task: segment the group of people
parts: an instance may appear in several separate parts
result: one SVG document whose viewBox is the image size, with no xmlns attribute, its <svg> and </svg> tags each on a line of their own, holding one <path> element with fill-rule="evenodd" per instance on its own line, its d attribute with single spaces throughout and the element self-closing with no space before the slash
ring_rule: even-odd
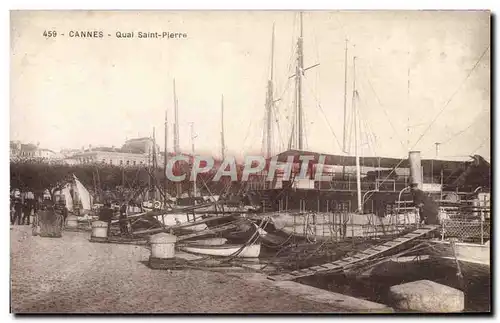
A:
<svg viewBox="0 0 500 323">
<path fill-rule="evenodd" d="M 43 201 L 39 201 L 35 199 L 23 199 L 16 197 L 11 198 L 10 220 L 11 225 L 31 225 L 39 213 L 39 211 L 48 210 L 53 210 L 61 219 L 61 225 L 65 225 L 64 224 L 68 215 L 68 210 L 65 204 L 64 200 L 60 200 L 56 203 L 55 203 L 49 199 L 44 199 Z"/>
<path fill-rule="evenodd" d="M 10 219 L 11 225 L 30 225 L 30 216 L 34 216 L 39 208 L 39 204 L 36 200 L 32 199 L 27 199 L 23 200 L 19 198 L 12 198 L 11 201 Z"/>
</svg>

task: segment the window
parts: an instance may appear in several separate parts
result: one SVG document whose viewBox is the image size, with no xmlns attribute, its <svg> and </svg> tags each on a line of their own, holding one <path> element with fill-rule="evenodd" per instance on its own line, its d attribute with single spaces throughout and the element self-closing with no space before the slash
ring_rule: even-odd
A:
<svg viewBox="0 0 500 323">
<path fill-rule="evenodd" d="M 123 160 L 120 160 L 120 166 L 123 166 Z"/>
<path fill-rule="evenodd" d="M 133 164 L 135 167 L 136 165 L 136 161 L 134 159 Z"/>
</svg>

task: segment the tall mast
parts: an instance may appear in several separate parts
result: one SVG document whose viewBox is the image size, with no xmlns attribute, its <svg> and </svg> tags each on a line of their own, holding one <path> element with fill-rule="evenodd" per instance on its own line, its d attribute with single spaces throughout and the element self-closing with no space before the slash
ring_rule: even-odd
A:
<svg viewBox="0 0 500 323">
<path fill-rule="evenodd" d="M 176 94 L 175 78 L 173 81 L 173 86 L 174 106 L 174 151 L 176 154 L 179 153 L 179 132 L 178 113 L 178 102 Z"/>
<path fill-rule="evenodd" d="M 223 161 L 225 158 L 225 149 L 224 130 L 224 97 L 222 94 L 221 99 L 221 157 Z"/>
<path fill-rule="evenodd" d="M 356 168 L 357 193 L 357 199 L 358 209 L 357 211 L 361 213 L 363 212 L 362 198 L 361 191 L 361 179 L 360 160 L 358 148 L 358 114 L 356 102 L 357 91 L 356 90 L 356 76 L 355 78 L 356 73 L 355 69 L 356 57 L 353 57 L 353 93 L 352 104 L 354 123 L 355 150 Z"/>
<path fill-rule="evenodd" d="M 153 177 L 154 185 L 154 198 L 156 201 L 157 197 L 157 190 L 156 183 L 157 185 L 156 176 L 156 171 L 158 166 L 157 163 L 156 143 L 155 134 L 155 127 L 153 127 L 153 132 L 152 141 L 153 145 L 152 150 L 152 163 L 153 169 L 151 173 Z"/>
<path fill-rule="evenodd" d="M 194 130 L 194 122 L 191 122 L 190 125 L 191 138 L 192 154 L 192 158 L 193 162 L 192 167 L 194 167 L 195 159 L 195 146 L 194 141 L 195 137 Z M 193 196 L 196 197 L 197 195 L 197 184 L 196 179 L 197 181 L 196 175 L 193 179 Z"/>
<path fill-rule="evenodd" d="M 153 131 L 152 140 L 153 141 L 152 154 L 153 168 L 155 168 L 157 167 L 156 150 L 155 130 L 155 127 L 153 127 Z"/>
<path fill-rule="evenodd" d="M 176 94 L 175 78 L 173 81 L 173 85 L 174 107 L 174 152 L 176 155 L 180 153 L 179 144 L 179 134 L 178 113 L 178 102 Z M 177 181 L 176 186 L 176 197 L 179 198 L 181 194 L 181 183 Z"/>
<path fill-rule="evenodd" d="M 302 113 L 303 115 L 302 108 L 302 74 L 304 70 L 303 61 L 303 33 L 302 12 L 300 12 L 300 36 L 297 42 L 297 65 L 296 72 L 297 104 L 297 109 L 298 137 L 297 135 L 298 141 L 298 149 L 301 150 L 303 149 L 303 123 L 302 125 L 303 118 Z"/>
<path fill-rule="evenodd" d="M 150 197 L 151 183 L 151 176 L 149 175 L 151 171 L 151 153 L 149 150 L 148 155 L 148 161 L 147 165 L 148 177 L 148 189 L 146 193 L 146 198 L 149 202 Z"/>
<path fill-rule="evenodd" d="M 274 32 L 275 26 L 273 22 L 271 48 L 270 77 L 268 81 L 267 93 L 266 102 L 266 131 L 265 135 L 266 139 L 266 158 L 271 158 L 272 129 L 272 114 L 274 99 L 273 93 L 274 64 Z"/>
<path fill-rule="evenodd" d="M 168 141 L 168 125 L 167 110 L 165 110 L 164 131 L 164 174 L 162 175 L 166 176 L 164 178 L 163 188 L 164 192 L 164 205 L 166 205 L 167 188 L 168 184 L 168 180 L 166 175 L 168 159 L 167 147 Z"/>
<path fill-rule="evenodd" d="M 344 81 L 344 112 L 343 133 L 343 152 L 346 152 L 346 132 L 347 104 L 346 105 L 347 99 L 347 53 L 348 49 L 347 45 L 348 41 L 346 38 L 345 43 L 345 60 Z"/>
<path fill-rule="evenodd" d="M 410 103 L 410 52 L 408 52 L 408 58 L 409 64 L 408 62 L 407 77 L 407 104 L 408 108 L 407 113 L 407 150 L 409 151 L 411 150 L 410 145 L 410 114 L 411 110 Z"/>
</svg>

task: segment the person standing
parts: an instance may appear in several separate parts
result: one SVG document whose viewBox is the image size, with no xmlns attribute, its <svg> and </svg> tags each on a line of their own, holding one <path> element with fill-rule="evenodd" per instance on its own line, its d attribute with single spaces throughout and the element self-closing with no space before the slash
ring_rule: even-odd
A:
<svg viewBox="0 0 500 323">
<path fill-rule="evenodd" d="M 411 191 L 413 197 L 414 205 L 418 208 L 420 217 L 420 223 L 431 224 L 439 224 L 439 208 L 436 202 L 432 198 L 428 196 L 421 190 L 420 190 L 416 184 L 412 184 Z"/>
<path fill-rule="evenodd" d="M 13 224 L 14 220 L 14 200 L 12 196 L 11 195 L 10 202 L 10 221 L 11 225 Z"/>
<path fill-rule="evenodd" d="M 119 219 L 120 227 L 120 231 L 121 235 L 126 235 L 128 234 L 127 221 L 127 203 L 124 201 L 123 201 L 119 211 L 120 212 Z"/>
<path fill-rule="evenodd" d="M 16 198 L 14 202 L 14 217 L 12 223 L 13 225 L 16 224 L 16 219 L 19 226 L 21 224 L 22 212 L 22 203 L 20 199 Z"/>
<path fill-rule="evenodd" d="M 110 236 L 111 228 L 111 222 L 113 215 L 113 210 L 111 207 L 111 203 L 108 201 L 106 201 L 103 206 L 100 210 L 99 215 L 99 221 L 105 222 L 108 224 L 108 228 L 107 233 L 108 231 L 108 237 Z"/>
<path fill-rule="evenodd" d="M 58 215 L 61 228 L 62 230 L 65 226 L 66 220 L 68 213 L 64 200 L 59 200 L 55 208 L 55 211 L 57 214 Z"/>
<path fill-rule="evenodd" d="M 23 225 L 30 225 L 31 206 L 31 200 L 27 199 L 25 199 L 24 204 L 23 202 L 22 209 L 23 215 L 21 221 Z"/>
</svg>

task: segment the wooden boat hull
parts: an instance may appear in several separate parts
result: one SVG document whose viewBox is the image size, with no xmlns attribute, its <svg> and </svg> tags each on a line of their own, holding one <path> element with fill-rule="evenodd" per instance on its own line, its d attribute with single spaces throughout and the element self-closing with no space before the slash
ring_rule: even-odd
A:
<svg viewBox="0 0 500 323">
<path fill-rule="evenodd" d="M 195 240 L 186 240 L 182 242 L 184 244 L 189 245 L 193 245 L 212 246 L 218 246 L 223 245 L 227 243 L 227 239 L 223 238 L 205 238 L 207 239 Z"/>
<path fill-rule="evenodd" d="M 392 216 L 381 218 L 372 214 L 339 214 L 327 213 L 305 214 L 296 214 L 284 212 L 271 216 L 271 227 L 275 230 L 272 230 L 284 237 L 292 235 L 303 239 L 316 240 L 339 240 L 349 238 L 369 237 L 373 238 L 398 234 L 402 232 L 406 226 L 418 223 L 417 214 L 411 214 Z"/>
<path fill-rule="evenodd" d="M 184 251 L 196 254 L 212 256 L 221 257 L 229 257 L 233 255 L 240 250 L 243 245 L 228 245 L 214 246 L 192 245 L 186 245 L 179 248 Z M 261 248 L 260 244 L 253 244 L 255 245 L 245 246 L 243 249 L 236 257 L 241 258 L 259 258 Z"/>
<path fill-rule="evenodd" d="M 490 267 L 490 245 L 488 244 L 483 245 L 479 244 L 469 243 L 456 242 L 453 248 L 449 241 L 432 240 L 428 242 L 433 246 L 432 253 L 433 256 L 442 258 L 447 259 L 456 259 L 461 262 L 466 263 L 479 265 L 483 266 Z"/>
<path fill-rule="evenodd" d="M 262 242 L 266 247 L 275 248 L 279 247 L 290 241 L 291 241 L 291 239 L 275 233 L 271 233 L 259 228 L 258 230 L 260 239 Z"/>
</svg>

